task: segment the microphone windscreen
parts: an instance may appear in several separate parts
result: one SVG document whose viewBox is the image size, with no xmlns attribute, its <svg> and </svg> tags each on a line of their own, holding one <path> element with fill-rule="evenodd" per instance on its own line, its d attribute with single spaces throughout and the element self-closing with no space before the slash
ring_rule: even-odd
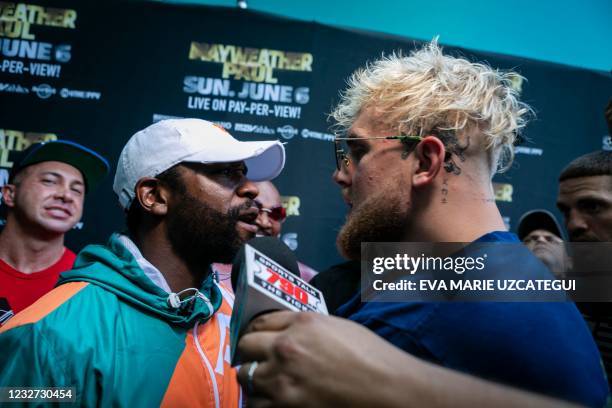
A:
<svg viewBox="0 0 612 408">
<path fill-rule="evenodd" d="M 280 240 L 275 237 L 255 237 L 246 243 L 263 254 L 277 262 L 281 266 L 286 269 L 294 275 L 301 277 L 296 257 L 292 250 Z M 232 264 L 231 281 L 233 290 L 236 291 L 237 287 L 238 277 L 245 259 L 245 246 L 243 245 L 236 255 Z"/>
</svg>

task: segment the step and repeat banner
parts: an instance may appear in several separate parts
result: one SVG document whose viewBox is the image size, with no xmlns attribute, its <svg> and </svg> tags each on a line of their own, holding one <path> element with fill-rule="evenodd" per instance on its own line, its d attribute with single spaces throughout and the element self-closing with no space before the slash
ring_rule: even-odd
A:
<svg viewBox="0 0 612 408">
<path fill-rule="evenodd" d="M 289 216 L 283 227 L 282 238 L 305 263 L 321 270 L 341 260 L 335 250 L 335 238 L 344 218 L 345 206 L 331 178 L 334 167 L 333 137 L 327 117 L 352 71 L 384 53 L 402 49 L 405 53 L 419 45 L 418 41 L 285 19 L 248 10 L 138 2 L 90 2 L 53 0 L 49 1 L 0 2 L 0 185 L 6 182 L 12 154 L 39 140 L 70 139 L 95 149 L 115 164 L 122 147 L 132 134 L 158 120 L 171 117 L 196 117 L 219 123 L 240 140 L 278 139 L 286 143 L 287 166 L 276 182 Z M 533 208 L 554 209 L 558 173 L 573 157 L 596 149 L 611 148 L 602 111 L 612 92 L 611 75 L 529 60 L 447 47 L 447 51 L 502 68 L 517 70 L 529 80 L 516 82 L 525 100 L 535 108 L 538 117 L 527 129 L 528 140 L 517 148 L 513 169 L 495 178 L 496 200 L 509 227 L 514 229 L 521 213 Z M 68 235 L 67 243 L 74 251 L 91 242 L 103 242 L 112 231 L 123 229 L 123 216 L 112 190 L 112 176 L 96 190 L 87 196 L 83 220 Z"/>
</svg>

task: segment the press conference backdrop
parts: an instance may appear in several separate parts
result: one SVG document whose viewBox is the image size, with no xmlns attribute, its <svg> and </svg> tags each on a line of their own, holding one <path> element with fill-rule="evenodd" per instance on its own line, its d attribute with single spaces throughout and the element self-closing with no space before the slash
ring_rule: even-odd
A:
<svg viewBox="0 0 612 408">
<path fill-rule="evenodd" d="M 52 0 L 43 2 L 1 3 L 0 10 L 0 185 L 6 183 L 12 152 L 21 150 L 36 140 L 70 139 L 95 149 L 115 164 L 123 145 L 133 133 L 156 121 L 170 117 L 198 117 L 219 123 L 240 140 L 278 139 L 286 143 L 287 163 L 283 173 L 276 181 L 289 215 L 281 236 L 303 261 L 320 270 L 340 260 L 335 248 L 335 235 L 344 221 L 345 206 L 330 176 L 334 168 L 333 145 L 327 117 L 350 72 L 383 54 L 399 50 L 407 53 L 420 43 L 406 38 L 342 29 L 320 24 L 301 22 L 245 10 L 200 6 L 113 2 L 95 5 L 80 1 Z M 597 149 L 612 149 L 601 112 L 612 92 L 612 79 L 609 74 L 505 56 L 447 47 L 449 53 L 488 63 L 497 68 L 518 70 L 528 81 L 515 80 L 524 100 L 534 107 L 538 118 L 527 128 L 528 141 L 517 148 L 515 162 L 509 172 L 495 177 L 496 200 L 507 223 L 513 230 L 521 213 L 533 208 L 554 209 L 558 173 L 573 157 Z M 67 237 L 67 245 L 76 250 L 89 243 L 104 242 L 111 232 L 123 229 L 123 215 L 112 192 L 112 176 L 87 198 L 83 220 Z"/>
</svg>

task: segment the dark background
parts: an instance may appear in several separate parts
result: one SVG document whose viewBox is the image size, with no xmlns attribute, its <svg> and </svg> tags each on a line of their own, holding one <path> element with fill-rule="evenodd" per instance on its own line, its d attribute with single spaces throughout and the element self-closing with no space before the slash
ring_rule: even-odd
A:
<svg viewBox="0 0 612 408">
<path fill-rule="evenodd" d="M 296 250 L 299 259 L 319 270 L 340 261 L 335 248 L 335 236 L 343 221 L 345 208 L 331 175 L 334 168 L 333 142 L 302 137 L 304 129 L 331 135 L 327 118 L 348 75 L 367 61 L 396 50 L 408 52 L 421 43 L 414 40 L 296 21 L 240 9 L 130 2 L 112 2 L 95 5 L 80 1 L 33 1 L 26 4 L 77 10 L 76 29 L 31 25 L 30 30 L 36 41 L 71 45 L 71 58 L 69 62 L 43 61 L 0 55 L 0 66 L 3 60 L 57 64 L 62 66 L 60 78 L 0 72 L 0 84 L 17 84 L 28 90 L 27 94 L 0 90 L 0 129 L 27 132 L 54 133 L 60 138 L 77 141 L 101 153 L 114 165 L 124 144 L 133 133 L 151 124 L 155 114 L 200 118 L 231 125 L 230 132 L 240 140 L 279 139 L 286 143 L 287 164 L 283 173 L 275 182 L 282 195 L 300 197 L 299 215 L 289 216 L 283 227 L 283 237 L 298 244 Z M 509 226 L 514 230 L 521 214 L 534 207 L 554 210 L 558 173 L 573 157 L 602 147 L 607 131 L 602 111 L 612 93 L 612 79 L 609 74 L 518 58 L 447 47 L 445 52 L 488 63 L 497 68 L 516 70 L 528 79 L 522 85 L 522 98 L 536 110 L 537 118 L 528 126 L 523 147 L 541 149 L 540 155 L 518 153 L 510 171 L 494 178 L 509 194 L 500 194 L 499 207 Z M 273 70 L 279 85 L 309 88 L 309 100 L 306 104 L 269 102 L 269 105 L 288 105 L 301 108 L 300 119 L 189 109 L 182 82 L 186 75 L 221 78 L 221 64 L 188 60 L 191 41 L 313 54 L 312 72 Z M 112 192 L 112 174 L 97 190 L 87 196 L 82 229 L 68 233 L 67 245 L 76 251 L 88 243 L 104 242 L 111 232 L 123 228 L 123 215 Z M 58 93 L 63 88 L 101 92 L 100 100 L 64 98 Z M 235 131 L 235 123 L 265 126 L 271 134 Z M 43 100 L 31 89 L 42 84 L 55 88 L 58 92 Z M 288 124 L 299 132 L 290 139 L 283 138 L 277 129 Z M 243 80 L 230 79 L 232 89 L 241 90 Z"/>
</svg>

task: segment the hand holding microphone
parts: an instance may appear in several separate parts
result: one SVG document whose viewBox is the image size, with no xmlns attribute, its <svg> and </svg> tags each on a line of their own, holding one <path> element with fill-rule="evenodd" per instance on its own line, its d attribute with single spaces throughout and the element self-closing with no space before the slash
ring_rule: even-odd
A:
<svg viewBox="0 0 612 408">
<path fill-rule="evenodd" d="M 265 237 L 252 240 L 241 250 L 233 265 L 232 278 L 236 296 L 231 325 L 233 363 L 243 362 L 237 377 L 248 394 L 248 407 L 336 407 L 340 406 L 401 408 L 426 406 L 451 407 L 493 406 L 507 408 L 516 406 L 551 407 L 570 406 L 566 401 L 553 400 L 456 372 L 418 359 L 398 349 L 366 328 L 348 320 L 327 316 L 321 293 L 298 278 L 299 271 L 293 253 L 276 238 Z M 295 313 L 309 309 L 318 313 Z"/>
</svg>

